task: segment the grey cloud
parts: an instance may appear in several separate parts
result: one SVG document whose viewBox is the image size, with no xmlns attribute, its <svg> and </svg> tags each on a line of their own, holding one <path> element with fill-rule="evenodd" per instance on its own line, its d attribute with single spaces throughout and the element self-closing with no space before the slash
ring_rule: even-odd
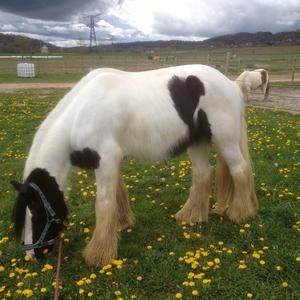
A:
<svg viewBox="0 0 300 300">
<path fill-rule="evenodd" d="M 154 16 L 153 30 L 156 34 L 171 36 L 182 36 L 209 37 L 237 32 L 247 32 L 268 31 L 273 32 L 290 31 L 299 29 L 300 17 L 300 2 L 294 6 L 288 6 L 282 5 L 278 6 L 257 1 L 248 1 L 247 5 L 242 5 L 240 1 L 224 2 L 212 0 L 216 5 L 209 15 L 203 15 L 197 20 L 190 18 L 185 19 L 167 14 L 159 13 Z"/>
<path fill-rule="evenodd" d="M 25 17 L 30 18 L 45 20 L 60 20 L 58 21 L 69 20 L 73 16 L 77 14 L 84 13 L 101 13 L 105 12 L 108 8 L 119 3 L 120 1 L 116 0 L 111 1 L 107 0 L 32 0 L 28 1 L 22 0 L 5 0 L 0 2 L 0 10 Z"/>
<path fill-rule="evenodd" d="M 70 22 L 40 20 L 27 18 L 8 13 L 0 12 L 0 32 L 5 33 L 21 34 L 51 42 L 72 40 L 73 42 L 69 45 L 74 45 L 75 41 L 83 40 L 88 44 L 89 34 L 89 28 L 85 25 L 88 23 L 88 19 L 82 17 Z M 98 42 L 102 43 L 109 42 L 113 40 L 120 41 L 129 41 L 136 38 L 138 35 L 138 30 L 128 25 L 125 21 L 121 20 L 114 16 L 106 15 L 97 17 L 95 21 L 104 20 L 109 24 L 109 28 L 102 26 L 96 26 L 96 33 Z M 111 27 L 115 30 L 113 32 L 109 31 Z"/>
</svg>

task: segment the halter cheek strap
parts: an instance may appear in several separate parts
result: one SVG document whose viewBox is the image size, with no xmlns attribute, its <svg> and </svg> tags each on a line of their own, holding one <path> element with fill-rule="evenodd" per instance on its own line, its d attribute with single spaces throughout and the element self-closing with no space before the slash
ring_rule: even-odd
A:
<svg viewBox="0 0 300 300">
<path fill-rule="evenodd" d="M 22 248 L 26 251 L 51 245 L 52 245 L 56 242 L 55 241 L 59 239 L 59 236 L 56 237 L 47 241 L 44 241 L 46 235 L 52 223 L 62 224 L 62 220 L 59 218 L 55 218 L 56 214 L 55 212 L 46 198 L 44 194 L 40 188 L 34 183 L 29 183 L 29 186 L 33 188 L 38 194 L 42 201 L 47 217 L 47 222 L 39 238 L 36 243 L 30 244 L 24 244 Z"/>
</svg>

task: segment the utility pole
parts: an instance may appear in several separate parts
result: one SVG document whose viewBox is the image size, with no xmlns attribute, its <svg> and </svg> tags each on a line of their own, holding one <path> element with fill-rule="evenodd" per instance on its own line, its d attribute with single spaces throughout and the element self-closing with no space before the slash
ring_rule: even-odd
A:
<svg viewBox="0 0 300 300">
<path fill-rule="evenodd" d="M 91 53 L 93 50 L 93 46 L 95 47 L 95 51 L 97 51 L 97 44 L 95 28 L 95 15 L 90 15 L 89 18 L 89 22 L 88 26 L 90 29 L 90 42 L 89 47 Z"/>
<path fill-rule="evenodd" d="M 90 29 L 90 40 L 89 47 L 91 53 L 93 50 L 97 51 L 97 42 L 95 28 L 95 20 L 99 15 L 100 17 L 101 13 L 99 13 L 95 15 L 90 15 L 84 16 L 84 18 L 88 18 L 88 23 L 86 24 Z"/>
</svg>

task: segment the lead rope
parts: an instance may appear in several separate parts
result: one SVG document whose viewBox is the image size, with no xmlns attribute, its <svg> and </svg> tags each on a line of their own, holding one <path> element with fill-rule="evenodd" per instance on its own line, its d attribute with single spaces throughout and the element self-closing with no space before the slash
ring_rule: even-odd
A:
<svg viewBox="0 0 300 300">
<path fill-rule="evenodd" d="M 56 278 L 55 287 L 54 296 L 54 300 L 59 300 L 59 288 L 60 284 L 61 266 L 62 248 L 62 238 L 60 238 L 57 242 L 58 251 L 57 255 L 56 272 Z"/>
</svg>

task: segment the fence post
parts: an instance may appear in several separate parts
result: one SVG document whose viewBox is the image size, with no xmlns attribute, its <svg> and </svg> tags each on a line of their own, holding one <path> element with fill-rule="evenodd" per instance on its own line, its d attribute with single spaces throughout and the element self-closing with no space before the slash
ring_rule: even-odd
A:
<svg viewBox="0 0 300 300">
<path fill-rule="evenodd" d="M 293 58 L 292 63 L 292 70 L 291 77 L 291 81 L 294 82 L 295 75 L 296 65 L 296 60 L 297 59 Z"/>
<path fill-rule="evenodd" d="M 230 52 L 227 52 L 226 54 L 225 67 L 225 72 L 224 70 L 226 77 L 228 74 L 229 61 L 230 57 Z"/>
<path fill-rule="evenodd" d="M 211 58 L 209 53 L 207 56 L 207 64 L 210 65 L 211 63 Z"/>
<path fill-rule="evenodd" d="M 241 60 L 239 56 L 238 58 L 238 63 L 237 67 L 238 75 L 240 74 L 241 64 Z"/>
</svg>

